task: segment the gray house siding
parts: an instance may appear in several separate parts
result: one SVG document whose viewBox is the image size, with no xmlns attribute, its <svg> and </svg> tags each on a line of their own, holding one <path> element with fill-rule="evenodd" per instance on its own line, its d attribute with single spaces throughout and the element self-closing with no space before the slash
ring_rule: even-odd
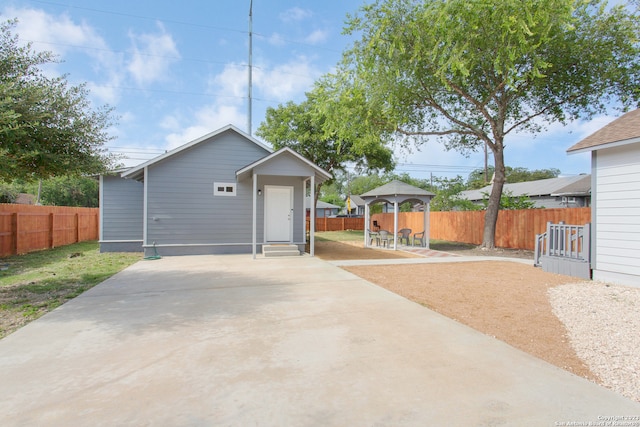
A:
<svg viewBox="0 0 640 427">
<path fill-rule="evenodd" d="M 623 146 L 598 150 L 593 152 L 593 172 L 597 197 L 596 203 L 592 209 L 593 223 L 596 224 L 594 254 L 592 261 L 593 275 L 594 280 L 611 281 L 640 287 L 640 143 Z"/>
<path fill-rule="evenodd" d="M 156 244 L 161 255 L 173 255 L 211 253 L 240 253 L 250 251 L 252 238 L 252 184 L 251 180 L 236 183 L 236 171 L 244 166 L 264 157 L 268 152 L 234 132 L 229 131 L 215 137 L 215 141 L 199 144 L 164 161 L 150 166 L 146 177 L 148 202 L 147 221 L 147 246 Z M 236 184 L 235 196 L 214 195 L 214 183 L 229 183 Z"/>
<path fill-rule="evenodd" d="M 125 179 L 115 176 L 108 175 L 101 177 L 100 196 L 100 252 L 142 252 L 143 230 L 143 184 L 137 181 Z M 108 217 L 108 221 L 103 220 Z"/>
</svg>

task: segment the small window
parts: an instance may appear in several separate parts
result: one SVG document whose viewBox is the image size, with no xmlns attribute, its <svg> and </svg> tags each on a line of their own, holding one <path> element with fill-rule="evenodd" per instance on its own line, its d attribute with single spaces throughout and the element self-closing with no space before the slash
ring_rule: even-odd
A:
<svg viewBox="0 0 640 427">
<path fill-rule="evenodd" d="M 236 196 L 236 183 L 232 183 L 214 182 L 214 196 Z"/>
</svg>

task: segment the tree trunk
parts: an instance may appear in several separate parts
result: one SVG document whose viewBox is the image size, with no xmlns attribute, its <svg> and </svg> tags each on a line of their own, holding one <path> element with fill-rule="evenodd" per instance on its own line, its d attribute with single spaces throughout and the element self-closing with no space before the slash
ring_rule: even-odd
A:
<svg viewBox="0 0 640 427">
<path fill-rule="evenodd" d="M 495 170 L 494 175 L 492 188 L 485 215 L 485 220 L 483 234 L 482 248 L 495 249 L 495 237 L 498 215 L 500 207 L 500 202 L 505 181 L 505 171 L 503 147 L 502 141 L 496 141 L 495 146 L 495 151 L 493 149 Z"/>
</svg>

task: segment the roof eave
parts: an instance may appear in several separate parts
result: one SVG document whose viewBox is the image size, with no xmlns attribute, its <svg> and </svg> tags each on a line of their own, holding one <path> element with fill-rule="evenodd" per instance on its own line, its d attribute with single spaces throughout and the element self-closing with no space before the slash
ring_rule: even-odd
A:
<svg viewBox="0 0 640 427">
<path fill-rule="evenodd" d="M 572 147 L 567 150 L 567 154 L 576 154 L 611 148 L 637 143 L 640 143 L 640 136 L 638 137 L 632 138 L 618 141 L 581 148 L 575 149 Z"/>
</svg>

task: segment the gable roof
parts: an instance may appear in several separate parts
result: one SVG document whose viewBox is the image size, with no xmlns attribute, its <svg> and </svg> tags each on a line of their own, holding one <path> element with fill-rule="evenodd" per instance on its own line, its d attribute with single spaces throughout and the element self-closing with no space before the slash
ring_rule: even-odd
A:
<svg viewBox="0 0 640 427">
<path fill-rule="evenodd" d="M 636 109 L 623 115 L 592 134 L 569 148 L 567 152 L 571 154 L 596 150 L 605 146 L 611 146 L 624 145 L 636 142 L 640 142 L 640 109 Z"/>
<path fill-rule="evenodd" d="M 312 168 L 315 172 L 315 180 L 320 183 L 330 179 L 332 175 L 295 151 L 288 147 L 284 147 L 254 162 L 237 171 L 236 176 L 239 180 L 247 177 L 255 167 L 269 162 L 277 157 L 289 154 L 295 157 L 299 161 Z"/>
<path fill-rule="evenodd" d="M 534 197 L 537 196 L 548 196 L 567 195 L 573 185 L 576 192 L 575 195 L 589 194 L 591 186 L 591 175 L 578 175 L 574 176 L 562 177 L 515 183 L 505 183 L 503 189 L 503 193 L 508 191 L 515 197 L 526 195 Z M 461 198 L 473 201 L 484 200 L 484 193 L 491 193 L 492 184 L 482 188 L 474 190 L 467 190 L 460 193 Z"/>
<path fill-rule="evenodd" d="M 228 131 L 233 131 L 249 141 L 252 142 L 269 153 L 273 153 L 273 150 L 258 140 L 249 135 L 233 125 L 230 124 L 226 126 L 180 146 L 139 165 L 122 172 L 121 177 L 137 179 L 141 178 L 144 172 L 144 168 L 162 161 L 209 139 Z"/>
<path fill-rule="evenodd" d="M 435 194 L 428 191 L 403 182 L 401 181 L 395 180 L 360 195 L 362 199 L 374 197 L 395 196 L 435 196 Z"/>
<path fill-rule="evenodd" d="M 318 200 L 316 205 L 316 209 L 340 209 L 340 206 L 335 205 L 321 200 Z M 309 196 L 305 196 L 305 208 L 309 210 L 311 202 Z"/>
<path fill-rule="evenodd" d="M 351 204 L 357 206 L 363 206 L 366 204 L 362 198 L 358 195 L 352 195 L 350 196 L 351 202 Z"/>
</svg>

